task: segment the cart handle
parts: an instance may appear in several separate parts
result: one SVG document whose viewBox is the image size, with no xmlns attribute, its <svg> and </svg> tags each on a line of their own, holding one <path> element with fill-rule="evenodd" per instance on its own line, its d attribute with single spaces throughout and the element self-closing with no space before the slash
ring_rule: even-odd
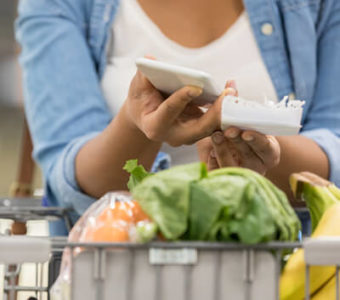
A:
<svg viewBox="0 0 340 300">
<path fill-rule="evenodd" d="M 48 261 L 51 250 L 51 241 L 47 238 L 24 236 L 0 236 L 0 263 L 11 264 L 30 262 L 36 263 Z"/>
<path fill-rule="evenodd" d="M 305 256 L 305 260 L 307 265 L 340 265 L 340 237 L 325 236 L 323 237 L 313 238 L 309 238 L 304 241 L 303 245 Z"/>
</svg>

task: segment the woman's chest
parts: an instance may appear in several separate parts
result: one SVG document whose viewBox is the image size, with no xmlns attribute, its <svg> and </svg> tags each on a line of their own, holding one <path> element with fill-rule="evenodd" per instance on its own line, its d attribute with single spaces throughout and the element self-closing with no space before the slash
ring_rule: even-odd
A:
<svg viewBox="0 0 340 300">
<path fill-rule="evenodd" d="M 203 47 L 219 37 L 232 26 L 244 9 L 242 0 L 177 0 L 167 0 L 163 1 L 153 0 L 135 0 L 152 21 L 162 32 L 166 36 L 170 39 L 179 44 L 186 47 L 193 48 Z"/>
</svg>

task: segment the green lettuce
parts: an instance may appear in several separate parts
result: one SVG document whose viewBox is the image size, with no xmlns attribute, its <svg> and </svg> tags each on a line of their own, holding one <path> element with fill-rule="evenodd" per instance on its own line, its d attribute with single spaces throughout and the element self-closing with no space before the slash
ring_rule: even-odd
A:
<svg viewBox="0 0 340 300">
<path fill-rule="evenodd" d="M 144 178 L 151 175 L 151 173 L 148 173 L 142 165 L 138 165 L 138 161 L 139 160 L 136 159 L 132 160 L 128 160 L 125 164 L 123 168 L 126 171 L 130 174 L 129 180 L 127 184 L 128 190 L 132 191 L 134 187 L 138 185 Z"/>
<path fill-rule="evenodd" d="M 251 244 L 276 240 L 296 240 L 300 224 L 284 193 L 264 177 L 253 171 L 242 168 L 222 168 L 208 173 L 205 164 L 199 163 L 178 166 L 156 173 L 151 176 L 142 168 L 137 165 L 137 161 L 132 161 L 125 169 L 131 173 L 129 186 L 134 198 L 138 201 L 143 209 L 155 223 L 165 238 L 171 240 L 235 241 Z"/>
<path fill-rule="evenodd" d="M 239 176 L 233 176 L 221 175 L 223 176 L 208 177 L 199 182 L 194 183 L 192 187 L 190 217 L 190 239 L 197 240 L 224 241 L 228 241 L 233 240 L 245 243 L 255 243 L 267 241 L 273 239 L 275 234 L 275 223 L 272 217 L 261 198 L 257 190 L 257 187 L 250 182 L 249 179 Z"/>
<path fill-rule="evenodd" d="M 157 224 L 164 237 L 171 240 L 177 239 L 187 231 L 188 224 L 189 204 L 191 189 L 191 183 L 197 181 L 206 176 L 207 172 L 205 165 L 200 163 L 192 164 L 174 167 L 167 170 L 156 173 L 152 176 L 144 178 L 132 191 L 134 199 L 138 200 L 143 209 Z"/>
</svg>

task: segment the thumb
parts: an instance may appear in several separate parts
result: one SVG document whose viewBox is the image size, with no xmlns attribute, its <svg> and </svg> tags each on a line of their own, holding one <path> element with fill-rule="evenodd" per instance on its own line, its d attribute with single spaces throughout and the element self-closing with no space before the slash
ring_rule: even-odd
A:
<svg viewBox="0 0 340 300">
<path fill-rule="evenodd" d="M 166 126 L 172 124 L 184 110 L 189 103 L 195 98 L 202 94 L 202 89 L 198 87 L 191 86 L 187 86 L 180 89 L 175 92 L 169 97 L 163 101 L 157 110 L 157 119 L 161 122 Z"/>
</svg>

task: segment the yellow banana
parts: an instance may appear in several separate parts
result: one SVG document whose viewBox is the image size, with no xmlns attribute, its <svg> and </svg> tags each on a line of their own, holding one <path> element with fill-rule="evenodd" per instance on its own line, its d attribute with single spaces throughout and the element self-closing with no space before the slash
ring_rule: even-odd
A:
<svg viewBox="0 0 340 300">
<path fill-rule="evenodd" d="M 304 293 L 305 279 L 305 271 L 304 252 L 302 248 L 292 254 L 284 268 L 283 272 L 280 279 L 280 300 L 303 300 L 305 295 Z M 338 202 L 326 210 L 321 219 L 312 236 L 312 237 L 327 236 L 340 236 L 340 203 Z M 316 291 L 335 274 L 335 267 L 331 266 L 312 266 L 310 269 L 310 293 L 312 294 Z"/>
<path fill-rule="evenodd" d="M 313 232 L 327 208 L 340 201 L 340 190 L 332 183 L 312 173 L 309 172 L 293 173 L 289 179 L 291 188 L 296 199 L 300 199 L 305 201 L 311 215 L 312 231 Z"/>
<path fill-rule="evenodd" d="M 314 296 L 310 299 L 312 300 L 335 300 L 336 298 L 336 276 L 333 276 Z"/>
</svg>

